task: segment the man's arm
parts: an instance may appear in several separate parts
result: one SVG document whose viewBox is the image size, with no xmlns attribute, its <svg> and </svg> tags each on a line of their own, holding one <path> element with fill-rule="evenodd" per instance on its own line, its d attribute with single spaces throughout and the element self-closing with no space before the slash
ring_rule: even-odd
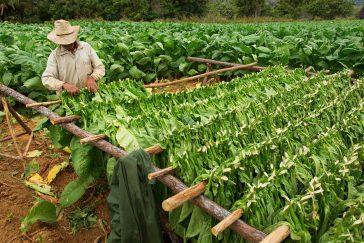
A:
<svg viewBox="0 0 364 243">
<path fill-rule="evenodd" d="M 91 49 L 91 55 L 90 55 L 93 71 L 91 75 L 89 76 L 92 78 L 96 81 L 101 79 L 105 74 L 105 67 L 97 55 L 95 51 L 92 47 L 90 47 Z"/>
<path fill-rule="evenodd" d="M 58 69 L 56 60 L 53 52 L 52 52 L 49 57 L 47 62 L 47 66 L 42 76 L 42 82 L 45 87 L 50 90 L 58 91 L 62 90 L 62 85 L 63 87 L 64 82 L 58 79 L 59 75 L 58 74 Z"/>
</svg>

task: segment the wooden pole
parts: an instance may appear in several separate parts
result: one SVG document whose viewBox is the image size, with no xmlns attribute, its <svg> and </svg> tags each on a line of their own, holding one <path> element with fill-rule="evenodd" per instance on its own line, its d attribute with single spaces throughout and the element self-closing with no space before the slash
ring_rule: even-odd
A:
<svg viewBox="0 0 364 243">
<path fill-rule="evenodd" d="M 10 112 L 14 117 L 17 121 L 24 129 L 29 135 L 33 132 L 32 131 L 20 117 L 16 111 L 15 111 L 13 107 L 9 106 L 8 107 L 8 108 Z"/>
<path fill-rule="evenodd" d="M 71 123 L 81 118 L 81 116 L 77 115 L 72 115 L 70 116 L 63 117 L 51 118 L 50 120 L 53 125 L 56 125 L 64 123 Z"/>
<path fill-rule="evenodd" d="M 194 57 L 187 57 L 187 60 L 192 62 L 205 63 L 213 64 L 228 67 L 232 67 L 241 65 L 241 64 L 225 62 L 215 60 L 211 59 L 202 58 Z M 257 71 L 261 71 L 267 68 L 264 67 L 258 66 L 253 66 L 245 68 L 248 70 Z"/>
<path fill-rule="evenodd" d="M 29 104 L 26 104 L 27 109 L 28 108 L 33 107 L 43 106 L 47 106 L 55 104 L 59 104 L 63 102 L 61 100 L 57 100 L 55 101 L 41 102 L 37 102 Z"/>
<path fill-rule="evenodd" d="M 246 69 L 255 65 L 256 65 L 256 62 L 254 63 L 249 64 L 245 65 L 241 65 L 225 68 L 209 72 L 208 72 L 194 76 L 182 79 L 164 83 L 158 83 L 146 85 L 143 86 L 146 88 L 151 88 L 162 87 L 176 84 L 184 82 L 190 81 L 208 76 L 224 72 L 237 70 L 242 69 Z"/>
<path fill-rule="evenodd" d="M 185 202 L 200 195 L 204 192 L 207 182 L 203 181 L 183 191 L 182 191 L 175 195 L 163 201 L 162 206 L 164 210 L 169 212 L 183 204 Z"/>
<path fill-rule="evenodd" d="M 159 145 L 155 145 L 150 147 L 145 149 L 146 152 L 152 155 L 161 154 L 159 153 L 163 152 L 163 150 Z"/>
<path fill-rule="evenodd" d="M 215 236 L 217 236 L 227 228 L 233 223 L 239 219 L 242 215 L 243 214 L 243 210 L 241 209 L 237 209 L 227 217 L 221 221 L 215 226 L 211 229 L 212 234 Z"/>
<path fill-rule="evenodd" d="M 191 200 L 192 203 L 199 207 L 205 212 L 211 215 L 218 220 L 222 220 L 228 216 L 230 212 L 206 197 L 204 196 L 198 196 Z M 254 228 L 242 220 L 238 220 L 230 226 L 230 228 L 249 241 L 256 242 L 263 240 L 266 235 L 262 232 Z M 99 141 L 89 142 L 96 147 L 117 158 L 125 157 L 128 153 L 104 140 L 97 140 Z M 157 179 L 170 188 L 173 192 L 178 193 L 188 188 L 188 187 L 177 178 L 168 174 Z M 35 101 L 0 83 L 0 93 L 13 97 L 17 101 L 24 104 L 34 103 Z M 78 137 L 83 138 L 90 136 L 91 134 L 78 127 L 78 126 L 72 123 L 66 123 L 58 125 Z M 59 117 L 58 115 L 47 108 L 42 106 L 31 108 L 50 119 Z"/>
<path fill-rule="evenodd" d="M 148 175 L 148 179 L 151 180 L 152 180 L 161 176 L 163 176 L 167 174 L 169 174 L 175 170 L 175 168 L 173 167 L 166 167 L 168 168 L 158 170 L 152 173 L 149 173 Z"/>
<path fill-rule="evenodd" d="M 0 142 L 4 142 L 12 139 L 12 136 L 9 136 L 5 137 L 1 139 L 0 138 Z M 15 137 L 19 137 L 24 135 L 29 133 L 26 131 L 19 133 L 15 135 Z"/>
<path fill-rule="evenodd" d="M 279 243 L 281 242 L 289 236 L 290 232 L 290 230 L 288 226 L 286 225 L 282 225 L 273 231 L 260 242 L 263 243 Z"/>
<path fill-rule="evenodd" d="M 99 135 L 93 135 L 86 138 L 80 139 L 80 144 L 83 144 L 88 143 L 94 141 L 95 141 L 106 138 L 106 135 L 102 134 L 97 134 Z"/>
</svg>

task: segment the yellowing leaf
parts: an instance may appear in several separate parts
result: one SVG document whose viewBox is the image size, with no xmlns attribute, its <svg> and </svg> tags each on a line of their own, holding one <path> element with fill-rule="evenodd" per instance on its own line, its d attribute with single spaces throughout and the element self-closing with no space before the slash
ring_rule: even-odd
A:
<svg viewBox="0 0 364 243">
<path fill-rule="evenodd" d="M 64 149 L 63 147 L 63 151 L 65 151 L 67 153 L 71 154 L 72 152 L 72 151 L 67 145 Z"/>
<path fill-rule="evenodd" d="M 32 175 L 28 180 L 33 183 L 38 184 L 43 184 L 45 183 L 42 177 L 37 173 L 36 173 Z"/>
<path fill-rule="evenodd" d="M 50 171 L 49 171 L 45 181 L 47 184 L 51 183 L 56 177 L 58 173 L 68 166 L 70 164 L 66 161 L 65 161 L 60 164 L 58 164 L 52 167 Z"/>
<path fill-rule="evenodd" d="M 38 150 L 35 150 L 28 152 L 26 156 L 26 157 L 30 158 L 39 157 L 41 155 L 42 155 L 43 152 Z"/>
</svg>

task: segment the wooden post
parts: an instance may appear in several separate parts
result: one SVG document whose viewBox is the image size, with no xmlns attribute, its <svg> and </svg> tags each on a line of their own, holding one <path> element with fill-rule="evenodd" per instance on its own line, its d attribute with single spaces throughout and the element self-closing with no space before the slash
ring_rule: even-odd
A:
<svg viewBox="0 0 364 243">
<path fill-rule="evenodd" d="M 243 213 L 243 211 L 242 209 L 238 209 L 236 210 L 228 216 L 215 226 L 211 229 L 212 234 L 215 236 L 217 236 L 227 228 L 241 217 Z"/>
<path fill-rule="evenodd" d="M 63 117 L 51 118 L 50 120 L 53 125 L 56 125 L 64 123 L 71 123 L 81 118 L 81 116 L 77 115 L 70 115 L 72 116 Z"/>
<path fill-rule="evenodd" d="M 183 204 L 185 202 L 198 196 L 204 192 L 207 182 L 203 181 L 169 198 L 163 201 L 162 206 L 164 210 L 169 212 Z"/>
<path fill-rule="evenodd" d="M 159 145 L 155 145 L 153 146 L 152 146 L 143 150 L 147 151 L 146 152 L 152 155 L 158 154 L 164 151 L 163 150 Z"/>
<path fill-rule="evenodd" d="M 0 142 L 4 142 L 12 139 L 12 137 L 10 136 L 6 136 L 8 137 L 5 137 L 1 139 L 0 138 Z M 26 131 L 19 133 L 15 135 L 15 137 L 19 137 L 24 135 L 29 133 Z"/>
<path fill-rule="evenodd" d="M 263 243 L 279 243 L 281 242 L 289 236 L 290 232 L 290 230 L 288 226 L 287 225 L 283 225 L 281 226 L 280 226 L 276 229 L 273 231 L 260 242 Z"/>
<path fill-rule="evenodd" d="M 207 68 L 206 73 L 210 73 L 208 72 L 212 71 L 212 65 L 209 63 L 207 63 Z M 206 84 L 208 80 L 208 77 L 210 76 L 205 76 L 202 83 L 202 86 L 206 86 Z"/>
<path fill-rule="evenodd" d="M 253 66 L 257 64 L 256 62 L 253 63 L 244 65 L 240 65 L 226 68 L 221 69 L 209 72 L 208 72 L 194 76 L 182 79 L 164 83 L 157 83 L 146 85 L 143 86 L 146 88 L 151 88 L 162 87 L 176 84 L 193 80 L 201 78 L 215 74 L 224 72 L 237 70 L 242 69 L 246 69 Z"/>
<path fill-rule="evenodd" d="M 95 141 L 106 138 L 106 135 L 102 134 L 97 134 L 99 135 L 92 135 L 88 137 L 81 139 L 80 140 L 80 144 L 83 144 Z"/>
<path fill-rule="evenodd" d="M 149 173 L 148 175 L 148 179 L 151 180 L 167 174 L 171 174 L 170 173 L 176 169 L 173 167 L 166 167 L 168 168 L 158 170 L 152 173 Z"/>
<path fill-rule="evenodd" d="M 55 104 L 59 104 L 63 102 L 61 100 L 57 100 L 55 101 L 41 102 L 37 102 L 29 104 L 26 104 L 27 109 L 28 108 L 35 107 L 43 106 L 47 106 Z"/>
</svg>

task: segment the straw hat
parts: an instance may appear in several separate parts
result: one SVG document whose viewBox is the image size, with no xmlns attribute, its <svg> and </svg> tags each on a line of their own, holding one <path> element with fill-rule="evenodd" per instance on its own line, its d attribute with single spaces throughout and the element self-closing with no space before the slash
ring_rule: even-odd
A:
<svg viewBox="0 0 364 243">
<path fill-rule="evenodd" d="M 80 28 L 80 26 L 71 26 L 71 25 L 68 21 L 64 20 L 56 20 L 54 24 L 54 30 L 50 32 L 47 36 L 48 39 L 53 42 L 60 45 L 67 45 L 72 43 L 76 41 L 78 32 Z"/>
</svg>

